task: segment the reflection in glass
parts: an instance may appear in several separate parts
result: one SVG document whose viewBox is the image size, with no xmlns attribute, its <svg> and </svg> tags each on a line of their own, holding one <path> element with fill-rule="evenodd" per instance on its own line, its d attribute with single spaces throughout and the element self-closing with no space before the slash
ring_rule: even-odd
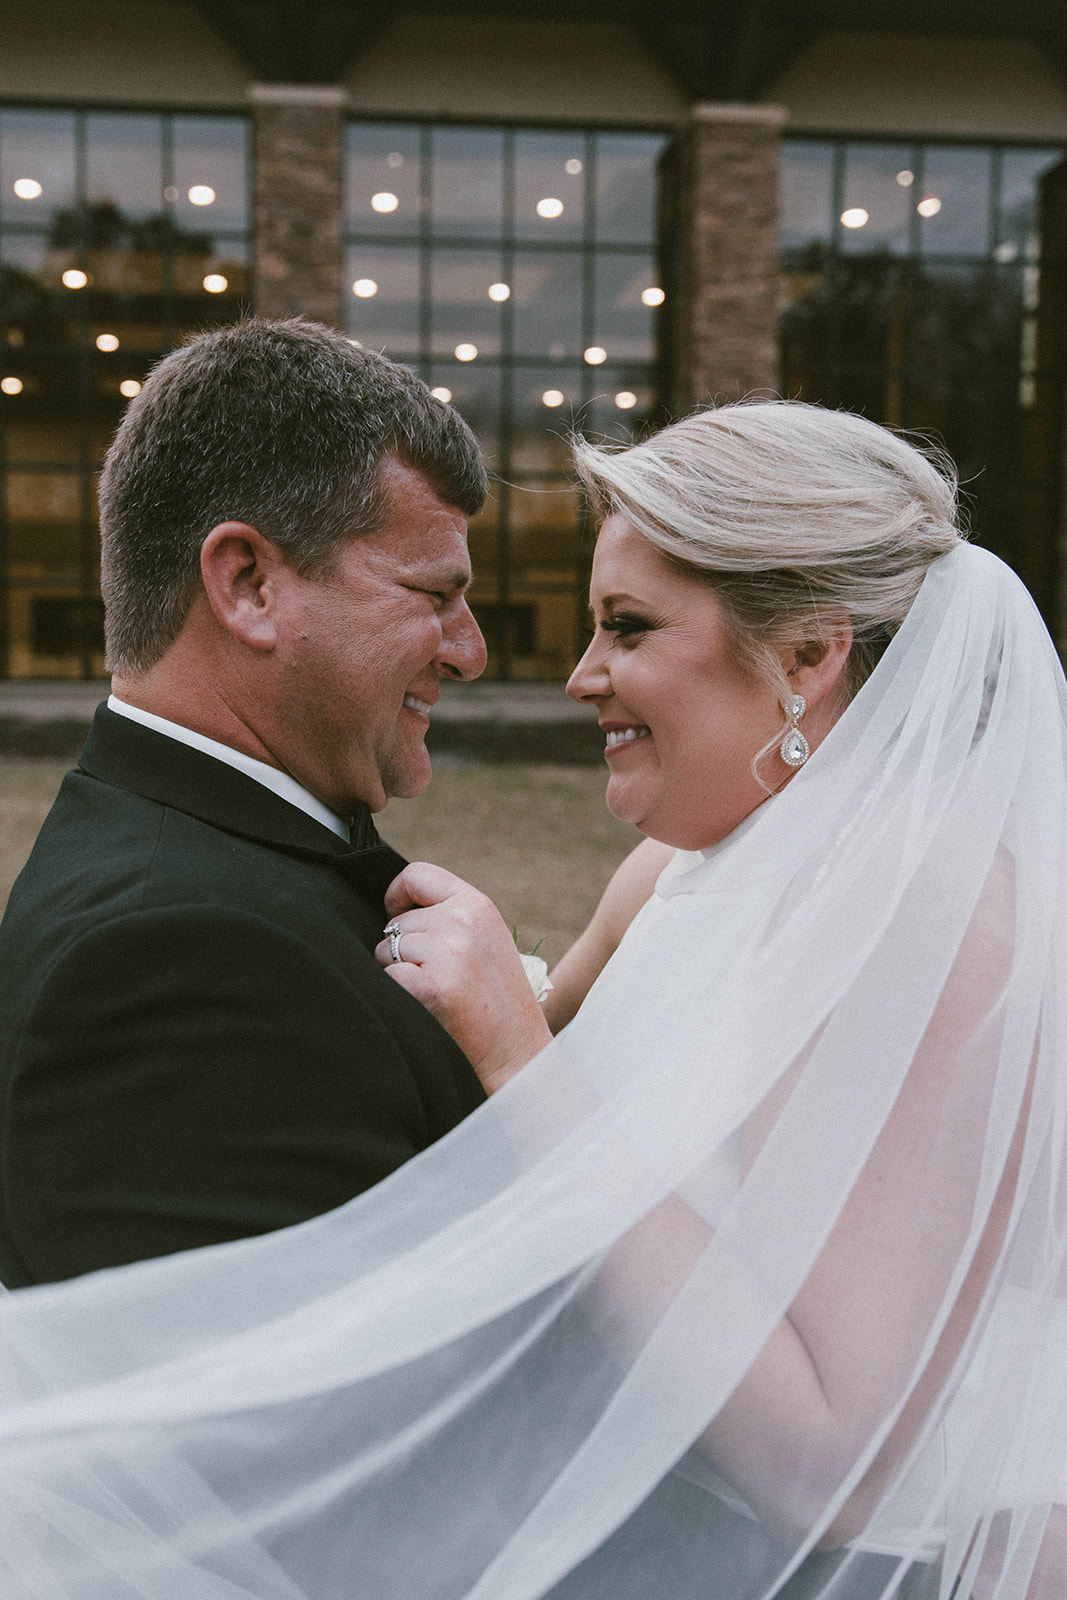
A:
<svg viewBox="0 0 1067 1600">
<path fill-rule="evenodd" d="M 595 262 L 595 330 L 597 342 L 606 349 L 608 361 L 629 360 L 647 362 L 652 360 L 654 352 L 655 307 L 644 303 L 642 295 L 655 280 L 656 273 L 652 256 L 600 254 Z"/>
<path fill-rule="evenodd" d="M 920 247 L 924 253 L 985 254 L 990 247 L 991 152 L 987 149 L 931 145 L 925 152 L 920 195 L 918 184 L 910 191 L 920 215 Z M 935 198 L 941 202 L 940 209 L 931 216 L 923 216 L 921 209 L 923 201 Z"/>
<path fill-rule="evenodd" d="M 834 165 L 834 146 L 826 142 L 803 140 L 787 140 L 782 144 L 780 160 L 780 243 L 784 250 L 800 249 L 814 242 L 828 242 L 833 235 Z"/>
<path fill-rule="evenodd" d="M 38 227 L 49 225 L 54 210 L 72 205 L 75 193 L 75 119 L 73 113 L 57 111 L 30 111 L 3 109 L 0 113 L 0 221 Z M 41 195 L 31 199 L 20 199 L 14 192 L 15 181 L 26 178 L 33 179 L 41 185 Z"/>
<path fill-rule="evenodd" d="M 595 391 L 582 411 L 582 432 L 587 436 L 624 444 L 630 444 L 645 431 L 654 402 L 647 368 L 639 366 L 635 368 L 605 368 L 597 373 Z"/>
<path fill-rule="evenodd" d="M 515 254 L 511 303 L 513 309 L 514 347 L 517 354 L 564 359 L 579 356 L 582 346 L 583 257 L 578 251 L 550 252 L 519 251 Z"/>
<path fill-rule="evenodd" d="M 420 268 L 418 251 L 408 246 L 367 245 L 350 248 L 346 254 L 346 331 L 369 349 L 380 350 L 391 356 L 410 356 L 418 353 L 420 324 Z M 366 279 L 377 284 L 377 291 L 371 296 L 353 294 L 351 285 Z"/>
<path fill-rule="evenodd" d="M 142 221 L 163 211 L 163 194 L 161 120 L 158 116 L 122 114 L 89 113 L 86 118 L 86 197 L 91 207 L 107 208 L 128 219 Z"/>
<path fill-rule="evenodd" d="M 567 440 L 569 431 L 578 415 L 582 398 L 582 376 L 577 370 L 557 367 L 532 366 L 516 368 L 512 374 L 512 412 L 513 418 L 512 467 L 524 470 L 565 472 L 569 470 L 570 454 Z M 543 400 L 544 393 L 555 390 L 563 394 L 563 401 L 559 406 L 547 407 Z"/>
<path fill-rule="evenodd" d="M 519 239 L 564 242 L 581 238 L 584 226 L 585 194 L 584 164 L 573 170 L 584 154 L 586 140 L 580 134 L 540 132 L 518 132 L 515 136 L 515 235 Z"/>
<path fill-rule="evenodd" d="M 655 239 L 656 217 L 656 175 L 658 159 L 667 141 L 664 135 L 600 133 L 596 137 L 596 237 L 598 241 L 651 245 Z"/>
<path fill-rule="evenodd" d="M 501 234 L 504 220 L 503 133 L 499 129 L 433 128 L 432 133 L 431 218 L 434 231 L 444 235 L 477 238 L 497 238 Z"/>
<path fill-rule="evenodd" d="M 499 250 L 490 252 L 436 248 L 431 255 L 431 352 L 436 358 L 451 353 L 461 341 L 476 345 L 480 357 L 501 355 L 501 315 L 500 302 L 490 295 L 491 287 L 500 280 L 501 264 Z"/>
<path fill-rule="evenodd" d="M 214 234 L 226 232 L 244 233 L 249 226 L 248 205 L 249 127 L 245 118 L 234 116 L 207 116 L 177 115 L 172 118 L 174 219 L 179 228 L 202 233 L 206 228 Z M 215 200 L 208 206 L 198 206 L 189 199 L 189 190 L 206 185 L 215 191 Z"/>
<path fill-rule="evenodd" d="M 999 261 L 1008 262 L 1021 258 L 1034 260 L 1038 252 L 1038 198 L 1040 178 L 1065 159 L 1061 150 L 1033 149 L 1029 150 L 1005 150 L 1001 157 L 1000 201 L 997 231 L 998 239 L 994 254 Z"/>
<path fill-rule="evenodd" d="M 346 129 L 345 154 L 346 222 L 350 230 L 368 234 L 414 235 L 419 227 L 421 186 L 420 129 L 414 125 L 350 123 Z M 390 211 L 373 205 L 374 196 L 387 193 L 396 197 L 396 204 Z"/>
<path fill-rule="evenodd" d="M 461 365 L 436 363 L 424 375 L 432 387 L 447 388 L 451 393 L 451 403 L 473 429 L 488 460 L 497 461 L 500 444 L 501 373 L 499 366 L 476 363 Z"/>
<path fill-rule="evenodd" d="M 913 189 L 898 182 L 898 173 L 909 170 L 913 156 L 911 146 L 853 143 L 845 148 L 841 249 L 849 253 L 880 251 L 900 254 L 909 251 Z M 849 228 L 846 219 L 851 210 L 866 215 L 860 226 Z"/>
</svg>

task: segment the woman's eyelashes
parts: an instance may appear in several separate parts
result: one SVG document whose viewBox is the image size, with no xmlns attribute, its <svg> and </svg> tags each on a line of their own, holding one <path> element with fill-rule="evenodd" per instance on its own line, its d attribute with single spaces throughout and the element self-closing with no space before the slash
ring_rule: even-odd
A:
<svg viewBox="0 0 1067 1600">
<path fill-rule="evenodd" d="M 601 620 L 600 627 L 602 631 L 609 633 L 622 640 L 635 639 L 641 635 L 650 632 L 657 626 L 651 618 L 632 613 L 614 613 Z"/>
</svg>

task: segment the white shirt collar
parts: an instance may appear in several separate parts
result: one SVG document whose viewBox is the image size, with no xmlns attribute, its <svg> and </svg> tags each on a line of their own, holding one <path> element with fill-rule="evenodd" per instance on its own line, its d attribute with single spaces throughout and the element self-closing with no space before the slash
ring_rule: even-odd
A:
<svg viewBox="0 0 1067 1600">
<path fill-rule="evenodd" d="M 351 832 L 349 825 L 287 773 L 179 724 L 124 702 L 111 693 L 107 702 L 108 708 L 117 713 L 217 759 L 250 777 L 328 828 L 348 844 Z"/>
</svg>

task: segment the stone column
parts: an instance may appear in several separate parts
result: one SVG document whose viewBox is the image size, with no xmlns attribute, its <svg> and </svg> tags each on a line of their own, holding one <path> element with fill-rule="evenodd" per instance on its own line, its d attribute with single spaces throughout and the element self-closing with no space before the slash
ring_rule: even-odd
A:
<svg viewBox="0 0 1067 1600">
<path fill-rule="evenodd" d="M 254 85 L 249 91 L 254 116 L 255 212 L 255 300 L 257 312 L 274 318 L 302 314 L 335 326 L 342 326 L 342 165 L 343 109 L 348 98 L 341 87 Z"/>
<path fill-rule="evenodd" d="M 786 113 L 779 108 L 749 105 L 697 104 L 680 131 L 665 161 L 662 238 L 667 303 L 664 400 L 675 415 L 712 400 L 733 400 L 755 390 L 778 388 L 777 298 L 778 165 L 780 134 Z"/>
</svg>

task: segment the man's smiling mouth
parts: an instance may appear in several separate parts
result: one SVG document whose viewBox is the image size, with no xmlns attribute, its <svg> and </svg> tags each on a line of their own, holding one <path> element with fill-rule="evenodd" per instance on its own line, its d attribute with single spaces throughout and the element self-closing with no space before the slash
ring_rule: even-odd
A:
<svg viewBox="0 0 1067 1600">
<path fill-rule="evenodd" d="M 415 710 L 429 719 L 431 708 L 430 704 L 423 701 L 411 694 L 405 694 L 403 702 L 405 707 Z"/>
<path fill-rule="evenodd" d="M 606 735 L 606 748 L 611 749 L 627 743 L 631 743 L 642 738 L 649 736 L 650 730 L 645 725 L 618 730 L 609 730 Z"/>
</svg>

